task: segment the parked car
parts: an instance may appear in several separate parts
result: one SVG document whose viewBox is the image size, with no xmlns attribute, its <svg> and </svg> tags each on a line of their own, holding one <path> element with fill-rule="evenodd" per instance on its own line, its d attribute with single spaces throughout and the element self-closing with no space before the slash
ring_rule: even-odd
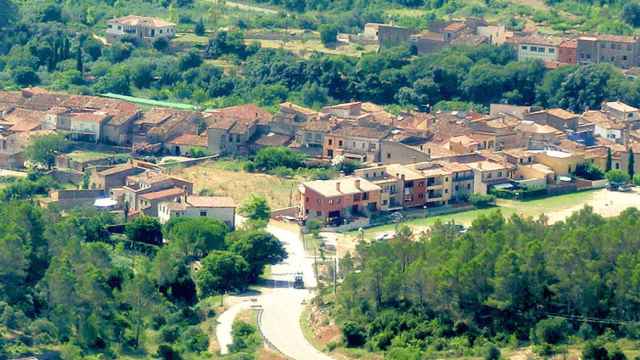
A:
<svg viewBox="0 0 640 360">
<path fill-rule="evenodd" d="M 618 191 L 623 192 L 631 192 L 632 190 L 632 186 L 629 184 L 623 184 L 618 187 Z"/>
</svg>

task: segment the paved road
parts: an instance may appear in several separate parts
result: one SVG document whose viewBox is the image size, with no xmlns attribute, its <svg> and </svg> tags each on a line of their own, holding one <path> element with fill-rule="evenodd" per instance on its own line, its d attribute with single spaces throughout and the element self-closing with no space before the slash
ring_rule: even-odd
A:
<svg viewBox="0 0 640 360">
<path fill-rule="evenodd" d="M 289 255 L 288 259 L 279 264 L 272 266 L 271 271 L 272 287 L 260 289 L 261 294 L 255 297 L 258 302 L 243 301 L 231 307 L 219 316 L 216 332 L 222 355 L 228 353 L 228 346 L 232 343 L 231 328 L 234 320 L 238 313 L 252 305 L 259 305 L 263 309 L 260 321 L 260 329 L 263 335 L 272 346 L 290 358 L 298 360 L 330 360 L 331 358 L 314 348 L 305 338 L 300 325 L 300 317 L 304 307 L 303 301 L 309 301 L 313 295 L 312 290 L 317 285 L 313 268 L 313 258 L 306 257 L 303 244 L 296 226 L 286 224 L 278 226 L 272 224 L 266 229 L 282 242 Z M 294 274 L 302 271 L 306 289 L 295 289 L 290 287 Z"/>
<path fill-rule="evenodd" d="M 272 267 L 272 279 L 277 281 L 278 287 L 264 293 L 259 301 L 263 309 L 263 313 L 261 319 L 260 328 L 265 338 L 282 353 L 291 358 L 298 360 L 327 360 L 331 358 L 314 348 L 305 338 L 300 325 L 300 317 L 304 308 L 303 301 L 309 301 L 313 294 L 311 289 L 315 288 L 317 284 L 313 268 L 313 259 L 305 255 L 304 247 L 297 227 L 288 224 L 280 226 L 269 225 L 268 231 L 278 238 L 284 245 L 289 255 L 288 259 L 282 263 Z M 306 289 L 296 289 L 288 287 L 283 287 L 285 283 L 293 280 L 293 274 L 302 271 Z"/>
</svg>

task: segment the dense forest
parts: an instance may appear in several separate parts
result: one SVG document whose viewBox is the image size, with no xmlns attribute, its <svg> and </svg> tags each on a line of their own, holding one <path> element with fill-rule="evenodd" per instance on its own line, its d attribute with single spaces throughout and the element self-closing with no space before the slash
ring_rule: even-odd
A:
<svg viewBox="0 0 640 360">
<path fill-rule="evenodd" d="M 549 226 L 544 219 L 525 219 L 515 215 L 506 220 L 500 213 L 479 217 L 464 234 L 451 224 L 436 223 L 429 234 L 412 234 L 408 227 L 401 226 L 392 241 L 359 244 L 356 255 L 343 261 L 342 269 L 347 275 L 339 289 L 335 312 L 344 332 L 344 341 L 349 346 L 385 352 L 391 359 L 416 359 L 446 354 L 450 356 L 485 355 L 496 359 L 495 347 L 534 345 L 534 351 L 543 356 L 566 351 L 567 344 L 584 344 L 585 359 L 623 359 L 624 355 L 614 346 L 616 338 L 640 339 L 640 211 L 630 208 L 617 217 L 606 219 L 585 208 L 561 222 Z"/>
<path fill-rule="evenodd" d="M 3 201 L 0 206 L 0 360 L 36 353 L 58 352 L 64 360 L 119 358 L 124 357 L 174 359 L 209 359 L 209 326 L 206 320 L 214 316 L 221 294 L 243 289 L 257 280 L 266 265 L 280 262 L 286 255 L 279 241 L 262 229 L 264 216 L 270 213 L 259 198 L 247 207 L 262 210 L 254 214 L 249 210 L 249 215 L 257 219 L 245 228 L 231 232 L 223 223 L 206 218 L 178 218 L 161 227 L 156 219 L 142 216 L 125 223 L 123 233 L 112 233 L 113 226 L 123 221 L 107 213 L 76 211 L 63 216 L 58 209 L 42 209 L 31 201 Z M 163 237 L 170 244 L 162 246 Z"/>
<path fill-rule="evenodd" d="M 305 59 L 280 49 L 261 49 L 257 44 L 246 44 L 242 29 L 210 33 L 209 44 L 177 51 L 161 40 L 150 47 L 140 47 L 127 40 L 107 46 L 92 35 L 91 28 L 71 7 L 53 3 L 48 6 L 37 8 L 21 4 L 19 14 L 0 36 L 0 87 L 7 88 L 41 85 L 55 90 L 86 94 L 107 93 L 129 94 L 156 99 L 189 102 L 206 107 L 222 106 L 250 102 L 270 107 L 286 100 L 316 107 L 326 104 L 356 100 L 369 101 L 398 108 L 483 109 L 493 102 L 566 108 L 575 111 L 598 107 L 602 100 L 616 98 L 636 106 L 640 105 L 640 81 L 627 79 L 616 69 L 607 65 L 579 67 L 569 66 L 550 71 L 546 70 L 541 62 L 533 61 L 518 62 L 512 48 L 484 46 L 474 48 L 460 47 L 446 49 L 434 55 L 416 57 L 410 48 L 398 48 L 364 55 L 360 58 L 315 53 Z M 96 5 L 99 21 L 104 21 L 109 15 L 124 12 L 121 3 Z M 231 71 L 214 64 L 215 59 L 235 64 Z M 192 4 L 183 4 L 185 14 L 198 8 Z M 144 5 L 153 9 L 163 4 L 151 2 Z M 182 7 L 170 2 L 168 7 L 182 11 Z"/>
</svg>

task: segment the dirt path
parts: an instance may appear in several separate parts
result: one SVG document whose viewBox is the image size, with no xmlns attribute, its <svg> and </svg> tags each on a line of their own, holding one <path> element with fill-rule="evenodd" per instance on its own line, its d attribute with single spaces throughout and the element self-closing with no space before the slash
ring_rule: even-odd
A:
<svg viewBox="0 0 640 360">
<path fill-rule="evenodd" d="M 266 14 L 278 14 L 278 11 L 269 8 L 246 4 L 238 2 L 230 1 L 226 1 L 225 0 L 224 5 L 228 7 L 248 11 L 258 12 Z"/>
</svg>

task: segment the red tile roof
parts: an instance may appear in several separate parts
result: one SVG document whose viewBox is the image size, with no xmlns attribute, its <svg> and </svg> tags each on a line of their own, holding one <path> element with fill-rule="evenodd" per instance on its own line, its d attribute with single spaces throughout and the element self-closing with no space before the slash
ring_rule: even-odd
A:
<svg viewBox="0 0 640 360">
<path fill-rule="evenodd" d="M 185 190 L 181 188 L 173 187 L 175 188 L 171 188 L 154 192 L 152 192 L 141 195 L 141 198 L 152 201 L 154 200 L 158 200 L 180 196 L 185 194 Z"/>
<path fill-rule="evenodd" d="M 167 143 L 174 145 L 184 145 L 193 146 L 208 147 L 208 141 L 207 136 L 203 136 L 192 134 L 182 134 Z"/>
<path fill-rule="evenodd" d="M 235 208 L 236 205 L 233 199 L 229 197 L 217 196 L 187 196 L 186 202 L 190 205 L 195 207 L 222 208 Z"/>
</svg>

